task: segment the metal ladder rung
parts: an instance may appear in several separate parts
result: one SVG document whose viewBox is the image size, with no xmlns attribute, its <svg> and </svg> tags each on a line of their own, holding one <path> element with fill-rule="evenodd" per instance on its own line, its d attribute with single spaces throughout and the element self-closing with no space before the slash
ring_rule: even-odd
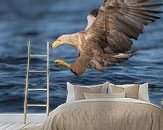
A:
<svg viewBox="0 0 163 130">
<path fill-rule="evenodd" d="M 30 73 L 42 73 L 46 72 L 47 74 L 47 70 L 29 70 Z"/>
<path fill-rule="evenodd" d="M 35 88 L 37 89 L 28 89 L 28 91 L 47 91 L 47 89 Z"/>
<path fill-rule="evenodd" d="M 28 107 L 47 107 L 47 105 L 45 104 L 27 104 Z"/>
<path fill-rule="evenodd" d="M 31 58 L 43 57 L 47 57 L 47 55 L 30 55 Z"/>
</svg>

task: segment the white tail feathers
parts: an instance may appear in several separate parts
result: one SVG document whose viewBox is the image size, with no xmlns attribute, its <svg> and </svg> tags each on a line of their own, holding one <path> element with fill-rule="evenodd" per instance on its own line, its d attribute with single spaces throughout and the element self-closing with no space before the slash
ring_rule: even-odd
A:
<svg viewBox="0 0 163 130">
<path fill-rule="evenodd" d="M 114 58 L 123 59 L 127 59 L 132 56 L 133 56 L 133 53 L 120 53 L 118 54 L 113 56 Z"/>
</svg>

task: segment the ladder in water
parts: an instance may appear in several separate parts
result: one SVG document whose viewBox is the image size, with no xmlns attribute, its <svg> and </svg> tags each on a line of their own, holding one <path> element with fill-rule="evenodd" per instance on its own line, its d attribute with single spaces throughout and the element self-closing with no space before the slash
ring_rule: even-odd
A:
<svg viewBox="0 0 163 130">
<path fill-rule="evenodd" d="M 27 111 L 28 107 L 46 107 L 46 113 L 48 117 L 49 111 L 49 78 L 50 74 L 49 67 L 49 42 L 47 42 L 47 54 L 45 55 L 31 55 L 30 52 L 31 43 L 29 40 L 28 45 L 28 60 L 27 67 L 26 82 L 25 94 L 24 103 L 24 124 L 26 124 L 27 120 Z M 47 88 L 43 89 L 44 88 L 37 88 L 31 89 L 33 88 L 29 88 L 29 73 L 46 73 L 47 75 Z M 46 104 L 28 104 L 28 95 L 29 91 L 41 91 L 39 92 L 43 91 L 47 92 L 46 97 L 47 95 L 47 100 Z M 30 59 L 33 58 L 46 58 L 47 60 L 47 66 L 46 70 L 30 70 Z"/>
</svg>

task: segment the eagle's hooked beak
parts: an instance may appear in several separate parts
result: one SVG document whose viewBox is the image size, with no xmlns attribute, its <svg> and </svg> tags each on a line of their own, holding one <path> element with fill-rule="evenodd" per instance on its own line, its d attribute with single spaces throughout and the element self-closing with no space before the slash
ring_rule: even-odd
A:
<svg viewBox="0 0 163 130">
<path fill-rule="evenodd" d="M 51 48 L 56 48 L 56 47 L 60 46 L 61 42 L 60 40 L 56 40 L 58 41 L 53 42 L 51 46 Z"/>
</svg>

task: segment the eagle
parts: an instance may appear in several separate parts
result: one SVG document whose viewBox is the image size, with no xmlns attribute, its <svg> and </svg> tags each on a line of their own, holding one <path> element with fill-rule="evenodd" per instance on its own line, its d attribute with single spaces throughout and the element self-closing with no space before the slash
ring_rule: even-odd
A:
<svg viewBox="0 0 163 130">
<path fill-rule="evenodd" d="M 52 43 L 51 47 L 56 48 L 61 45 L 66 44 L 71 45 L 75 47 L 79 53 L 79 55 L 74 63 L 70 64 L 60 59 L 55 60 L 56 66 L 69 68 L 76 76 L 81 76 L 87 68 L 95 69 L 102 72 L 105 72 L 105 67 L 117 64 L 127 60 L 133 55 L 131 48 L 133 44 L 133 39 L 137 40 L 140 34 L 143 33 L 144 26 L 149 24 L 161 18 L 157 15 L 163 12 L 155 9 L 162 7 L 163 3 L 156 4 L 154 0 L 105 0 L 100 8 L 94 10 L 87 16 L 88 24 L 85 30 L 77 33 L 64 35 L 60 36 L 56 41 Z"/>
</svg>

